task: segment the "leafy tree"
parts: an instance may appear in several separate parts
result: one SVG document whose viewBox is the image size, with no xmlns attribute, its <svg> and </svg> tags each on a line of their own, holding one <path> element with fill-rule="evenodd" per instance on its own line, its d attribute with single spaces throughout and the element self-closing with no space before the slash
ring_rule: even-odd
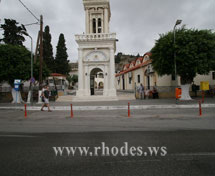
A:
<svg viewBox="0 0 215 176">
<path fill-rule="evenodd" d="M 25 47 L 16 45 L 17 46 L 11 45 L 0 45 L 0 82 L 6 81 L 7 82 L 13 87 L 14 79 L 20 79 L 24 81 L 26 81 L 30 79 L 31 75 L 31 53 Z M 36 80 L 39 80 L 39 62 L 38 62 L 33 66 L 34 68 L 33 73 Z M 46 78 L 50 73 L 46 66 L 44 64 L 43 69 L 43 78 Z"/>
<path fill-rule="evenodd" d="M 120 52 L 116 54 L 118 55 L 115 56 L 115 63 L 120 63 L 122 55 L 122 53 Z"/>
<path fill-rule="evenodd" d="M 7 82 L 12 86 L 10 87 L 14 87 L 14 80 L 16 79 L 20 79 L 24 81 L 30 80 L 31 74 L 31 53 L 25 47 L 17 45 L 11 45 L 3 44 L 5 45 L 0 45 L 0 82 Z M 19 103 L 23 101 L 21 97 L 21 95 L 19 91 L 17 97 L 14 93 L 14 91 L 12 88 L 12 93 L 13 101 Z M 37 64 L 34 64 L 34 76 L 38 81 L 39 77 L 39 63 L 35 63 Z M 43 78 L 47 77 L 49 73 L 47 68 L 43 66 Z"/>
<path fill-rule="evenodd" d="M 76 82 L 77 84 L 78 80 L 78 75 L 72 75 L 74 76 L 68 75 L 67 78 L 66 78 L 69 83 L 69 88 L 71 86 L 71 82 L 74 86 Z"/>
<path fill-rule="evenodd" d="M 63 34 L 60 34 L 58 43 L 57 48 L 56 56 L 55 60 L 56 66 L 56 72 L 59 73 L 66 75 L 68 75 L 70 71 L 70 67 L 69 62 L 67 59 L 68 57 L 67 50 L 65 42 L 65 39 Z"/>
<path fill-rule="evenodd" d="M 153 67 L 159 75 L 169 75 L 174 74 L 175 69 L 174 64 L 174 52 L 176 53 L 177 73 L 181 78 L 181 84 L 189 84 L 193 81 L 194 77 L 198 74 L 208 74 L 210 71 L 215 69 L 215 33 L 209 30 L 185 29 L 184 27 L 176 30 L 175 47 L 174 44 L 174 35 L 172 31 L 165 34 L 161 34 L 159 39 L 156 41 L 155 46 L 151 49 L 152 57 L 152 61 Z M 183 93 L 183 86 L 182 88 L 182 95 Z"/>
<path fill-rule="evenodd" d="M 69 83 L 69 87 L 70 87 L 72 82 L 72 78 L 71 75 L 68 75 L 66 78 Z"/>
<path fill-rule="evenodd" d="M 73 75 L 72 77 L 72 81 L 74 84 L 78 82 L 78 75 Z"/>
<path fill-rule="evenodd" d="M 0 82 L 6 81 L 13 87 L 14 78 L 15 79 L 28 80 L 30 79 L 31 59 L 31 53 L 25 47 L 16 45 L 17 46 L 11 45 L 0 45 Z"/>
<path fill-rule="evenodd" d="M 39 77 L 40 67 L 40 63 L 37 59 L 37 62 L 34 64 L 33 69 L 33 75 L 35 79 L 35 80 L 39 81 Z M 43 63 L 42 72 L 42 77 L 44 81 L 50 74 L 50 70 L 47 68 L 46 64 Z"/>
<path fill-rule="evenodd" d="M 43 34 L 43 58 L 45 63 L 49 70 L 53 73 L 55 72 L 55 63 L 53 55 L 53 48 L 51 42 L 51 36 L 49 26 L 47 26 L 46 25 L 45 30 Z"/>
<path fill-rule="evenodd" d="M 25 42 L 25 37 L 24 39 L 23 35 L 26 35 L 26 29 L 24 25 L 18 26 L 18 22 L 17 24 L 16 20 L 10 19 L 5 19 L 5 24 L 2 24 L 1 27 L 4 31 L 3 36 L 4 36 L 2 40 L 1 38 L 0 41 L 2 41 L 6 44 L 17 45 L 23 45 L 24 40 Z"/>
</svg>

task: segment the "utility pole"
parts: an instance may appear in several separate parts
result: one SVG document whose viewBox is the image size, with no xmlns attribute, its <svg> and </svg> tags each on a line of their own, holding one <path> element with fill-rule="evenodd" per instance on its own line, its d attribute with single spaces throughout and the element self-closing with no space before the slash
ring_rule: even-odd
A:
<svg viewBox="0 0 215 176">
<path fill-rule="evenodd" d="M 40 30 L 38 33 L 36 46 L 35 50 L 34 63 L 36 63 L 37 58 L 38 54 L 38 50 L 40 37 Z"/>
<path fill-rule="evenodd" d="M 41 14 L 40 19 L 40 62 L 39 77 L 39 89 L 42 90 L 42 83 L 43 81 L 42 76 L 42 72 L 43 58 L 43 17 Z"/>
</svg>

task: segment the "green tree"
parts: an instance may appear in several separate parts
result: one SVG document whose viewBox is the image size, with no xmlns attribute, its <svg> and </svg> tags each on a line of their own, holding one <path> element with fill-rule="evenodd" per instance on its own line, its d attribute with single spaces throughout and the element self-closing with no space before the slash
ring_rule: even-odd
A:
<svg viewBox="0 0 215 176">
<path fill-rule="evenodd" d="M 139 58 L 140 56 L 139 52 L 136 56 L 136 58 Z"/>
<path fill-rule="evenodd" d="M 24 39 L 23 35 L 26 35 L 26 29 L 24 25 L 18 26 L 18 22 L 15 21 L 17 20 L 9 19 L 5 19 L 5 24 L 2 24 L 1 27 L 4 31 L 3 36 L 4 36 L 2 40 L 1 38 L 0 41 L 2 41 L 6 44 L 17 45 L 23 45 L 24 40 L 25 42 L 25 37 Z"/>
<path fill-rule="evenodd" d="M 174 51 L 176 54 L 177 73 L 181 78 L 181 83 L 184 85 L 189 85 L 197 74 L 208 74 L 210 71 L 215 69 L 215 33 L 209 30 L 205 30 L 189 29 L 181 28 L 176 31 L 175 46 L 174 45 L 174 35 L 172 31 L 165 34 L 161 34 L 159 39 L 156 41 L 155 46 L 151 49 L 152 57 L 152 61 L 153 67 L 159 75 L 169 75 L 174 74 L 175 70 L 174 63 Z M 186 99 L 187 96 L 186 91 L 189 96 L 188 90 L 184 90 L 182 85 L 182 99 Z"/>
<path fill-rule="evenodd" d="M 69 87 L 70 87 L 72 82 L 72 78 L 71 75 L 67 75 L 67 77 L 66 78 L 69 83 Z"/>
<path fill-rule="evenodd" d="M 66 75 L 68 75 L 70 71 L 70 67 L 69 62 L 67 59 L 68 57 L 67 50 L 65 42 L 65 39 L 63 34 L 60 34 L 58 43 L 56 48 L 57 48 L 55 61 L 56 65 L 56 72 L 59 73 Z"/>
<path fill-rule="evenodd" d="M 74 84 L 78 82 L 78 75 L 73 75 L 72 77 L 72 81 Z"/>
<path fill-rule="evenodd" d="M 116 54 L 118 55 L 115 56 L 115 63 L 120 63 L 122 55 L 122 53 L 120 52 Z"/>
<path fill-rule="evenodd" d="M 11 45 L 0 45 L 0 82 L 7 81 L 13 88 L 13 85 L 14 79 L 29 80 L 30 78 L 31 58 L 31 54 L 25 47 L 16 45 L 17 46 Z"/>
<path fill-rule="evenodd" d="M 37 80 L 39 83 L 39 77 L 40 67 L 40 63 L 38 59 L 37 61 L 34 65 L 33 72 L 35 80 Z M 50 71 L 46 65 L 46 64 L 43 63 L 42 72 L 42 77 L 44 81 L 48 76 L 50 76 Z"/>
<path fill-rule="evenodd" d="M 16 45 L 17 46 L 11 45 L 0 45 L 0 82 L 8 82 L 13 88 L 14 84 L 14 79 L 20 79 L 24 81 L 26 81 L 30 79 L 31 75 L 31 53 L 25 47 Z M 33 73 L 36 80 L 39 80 L 39 63 L 38 61 L 35 65 L 34 63 L 34 68 Z M 49 71 L 45 65 L 43 67 L 43 78 L 45 78 L 50 75 Z"/>
<path fill-rule="evenodd" d="M 45 63 L 49 70 L 53 73 L 55 72 L 55 61 L 53 55 L 53 48 L 51 42 L 52 37 L 51 36 L 49 26 L 46 26 L 43 34 L 43 58 Z"/>
</svg>

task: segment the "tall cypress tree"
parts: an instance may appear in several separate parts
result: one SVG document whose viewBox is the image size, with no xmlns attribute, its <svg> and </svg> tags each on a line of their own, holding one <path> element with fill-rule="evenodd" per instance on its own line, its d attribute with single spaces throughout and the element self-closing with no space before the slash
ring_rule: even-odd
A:
<svg viewBox="0 0 215 176">
<path fill-rule="evenodd" d="M 57 47 L 55 48 L 57 48 L 55 61 L 56 65 L 56 72 L 59 73 L 66 75 L 68 75 L 70 71 L 69 61 L 67 59 L 68 57 L 67 50 L 65 42 L 65 39 L 63 34 L 60 34 Z"/>
<path fill-rule="evenodd" d="M 53 48 L 51 42 L 51 37 L 52 39 L 50 32 L 49 26 L 47 26 L 46 25 L 45 30 L 43 34 L 43 58 L 46 65 L 51 72 L 55 72 L 55 61 L 53 55 Z"/>
</svg>

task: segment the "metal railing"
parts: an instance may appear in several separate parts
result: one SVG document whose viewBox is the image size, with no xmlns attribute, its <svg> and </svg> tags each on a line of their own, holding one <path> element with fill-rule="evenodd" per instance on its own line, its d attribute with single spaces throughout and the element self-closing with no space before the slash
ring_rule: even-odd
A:
<svg viewBox="0 0 215 176">
<path fill-rule="evenodd" d="M 92 33 L 94 34 L 85 34 L 75 35 L 75 40 L 78 41 L 94 40 L 116 40 L 116 33 L 94 33 L 96 34 Z"/>
</svg>

